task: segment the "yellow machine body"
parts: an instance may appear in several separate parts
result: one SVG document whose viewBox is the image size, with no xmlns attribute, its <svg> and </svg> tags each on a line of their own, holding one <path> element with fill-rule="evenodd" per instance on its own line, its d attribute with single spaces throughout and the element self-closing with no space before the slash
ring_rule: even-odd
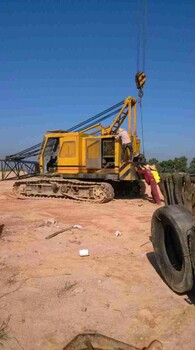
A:
<svg viewBox="0 0 195 350">
<path fill-rule="evenodd" d="M 117 180 L 136 180 L 137 176 L 131 165 L 127 162 L 121 163 L 121 158 L 122 146 L 120 140 L 116 140 L 115 136 L 119 128 L 126 118 L 128 118 L 128 131 L 133 147 L 133 154 L 140 153 L 140 141 L 137 137 L 136 126 L 136 99 L 129 97 L 124 100 L 124 104 L 116 117 L 108 127 L 104 127 L 100 124 L 94 125 L 89 128 L 77 132 L 55 131 L 49 132 L 45 134 L 39 159 L 40 169 L 41 173 L 61 174 L 63 177 L 72 178 L 104 179 Z M 128 149 L 125 155 L 125 160 L 129 159 Z"/>
</svg>

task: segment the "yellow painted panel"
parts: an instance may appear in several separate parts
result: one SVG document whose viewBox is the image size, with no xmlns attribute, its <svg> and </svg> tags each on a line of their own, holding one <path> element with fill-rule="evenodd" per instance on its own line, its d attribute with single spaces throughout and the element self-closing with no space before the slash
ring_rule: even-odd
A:
<svg viewBox="0 0 195 350">
<path fill-rule="evenodd" d="M 64 158 L 72 158 L 76 156 L 76 145 L 75 141 L 64 141 L 61 148 L 60 152 L 59 157 Z"/>
<path fill-rule="evenodd" d="M 120 165 L 121 154 L 122 150 L 121 143 L 119 141 L 115 141 L 115 166 L 119 167 Z"/>
<path fill-rule="evenodd" d="M 79 160 L 79 137 L 78 133 L 64 133 L 60 138 L 60 150 L 58 160 L 58 173 L 70 173 L 70 169 L 72 169 L 72 173 L 74 174 L 79 172 L 80 161 Z"/>
<path fill-rule="evenodd" d="M 99 140 L 94 140 L 96 141 L 89 139 L 91 140 L 87 140 L 87 158 L 90 159 L 96 159 L 100 158 L 101 154 L 100 153 L 100 147 Z"/>
<path fill-rule="evenodd" d="M 121 180 L 123 180 L 127 181 L 131 180 L 131 165 L 128 163 L 124 163 L 120 166 L 119 171 L 119 176 Z"/>
</svg>

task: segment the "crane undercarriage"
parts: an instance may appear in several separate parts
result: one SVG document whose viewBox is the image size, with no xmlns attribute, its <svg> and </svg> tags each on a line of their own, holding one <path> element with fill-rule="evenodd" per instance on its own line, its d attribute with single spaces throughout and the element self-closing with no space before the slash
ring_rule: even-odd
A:
<svg viewBox="0 0 195 350">
<path fill-rule="evenodd" d="M 132 181 L 132 183 L 126 182 L 122 185 L 120 181 L 109 182 L 95 181 L 84 181 L 76 179 L 65 179 L 61 177 L 53 176 L 52 177 L 46 176 L 38 176 L 28 179 L 19 180 L 14 183 L 13 190 L 17 198 L 27 197 L 46 198 L 57 198 L 72 199 L 82 201 L 88 201 L 98 203 L 105 203 L 110 201 L 118 195 L 123 196 L 136 196 L 145 192 L 145 187 L 143 181 Z"/>
</svg>

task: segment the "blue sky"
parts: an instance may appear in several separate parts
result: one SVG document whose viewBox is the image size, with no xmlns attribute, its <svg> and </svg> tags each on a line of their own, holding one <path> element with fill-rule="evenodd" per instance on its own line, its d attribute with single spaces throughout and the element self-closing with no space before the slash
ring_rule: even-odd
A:
<svg viewBox="0 0 195 350">
<path fill-rule="evenodd" d="M 45 131 L 49 129 L 65 129 L 103 110 L 130 95 L 137 97 L 134 79 L 137 67 L 137 0 L 0 0 L 0 87 L 0 156 L 16 152 L 41 141 Z M 148 18 L 146 64 L 147 81 L 143 101 L 144 135 L 146 156 L 164 159 L 185 155 L 190 158 L 195 156 L 195 123 L 194 102 L 195 48 L 195 0 L 166 0 L 162 1 L 148 0 Z M 139 120 L 137 133 L 141 136 Z"/>
</svg>

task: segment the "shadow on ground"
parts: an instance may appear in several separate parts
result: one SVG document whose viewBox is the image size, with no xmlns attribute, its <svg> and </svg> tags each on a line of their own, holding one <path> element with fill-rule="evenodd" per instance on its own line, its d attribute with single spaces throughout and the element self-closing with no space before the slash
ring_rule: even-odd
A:
<svg viewBox="0 0 195 350">
<path fill-rule="evenodd" d="M 162 275 L 156 260 L 154 252 L 151 252 L 146 254 L 147 258 L 157 273 L 163 281 L 163 282 L 167 284 Z"/>
<path fill-rule="evenodd" d="M 171 289 L 165 280 L 158 266 L 157 261 L 156 261 L 154 252 L 151 252 L 146 254 L 147 258 L 159 276 L 167 286 L 170 290 L 172 290 Z M 185 302 L 189 304 L 190 305 L 195 305 L 195 282 L 192 289 L 192 290 L 186 293 L 180 294 L 173 291 L 172 292 L 176 294 L 184 297 Z"/>
<path fill-rule="evenodd" d="M 187 302 L 187 303 L 191 305 L 195 305 L 195 282 L 191 291 L 187 292 L 186 296 L 187 297 L 183 299 Z"/>
<path fill-rule="evenodd" d="M 3 233 L 4 228 L 4 224 L 1 224 L 0 227 L 0 238 Z"/>
</svg>

